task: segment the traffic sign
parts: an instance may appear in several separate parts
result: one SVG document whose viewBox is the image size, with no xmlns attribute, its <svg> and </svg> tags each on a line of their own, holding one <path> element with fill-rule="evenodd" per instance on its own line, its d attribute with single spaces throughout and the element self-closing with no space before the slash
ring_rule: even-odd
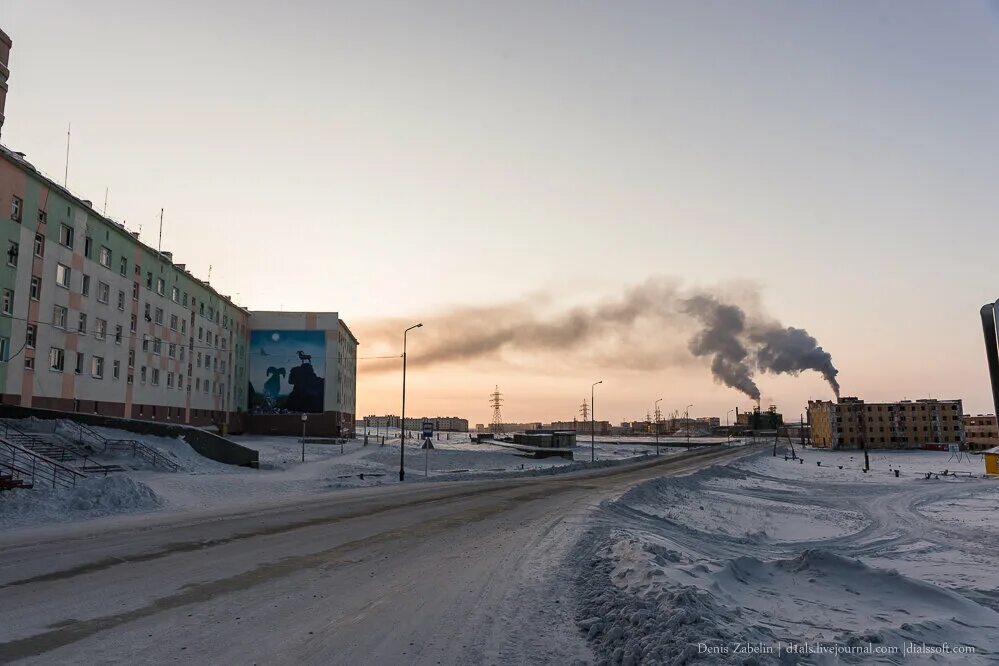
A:
<svg viewBox="0 0 999 666">
<path fill-rule="evenodd" d="M 422 436 L 424 439 L 428 439 L 432 438 L 433 434 L 433 423 L 428 420 L 424 420 L 422 426 Z"/>
</svg>

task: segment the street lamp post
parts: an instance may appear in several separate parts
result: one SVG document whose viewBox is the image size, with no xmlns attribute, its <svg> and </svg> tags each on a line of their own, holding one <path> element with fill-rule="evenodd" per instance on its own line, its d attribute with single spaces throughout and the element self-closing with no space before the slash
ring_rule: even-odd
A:
<svg viewBox="0 0 999 666">
<path fill-rule="evenodd" d="M 731 434 L 729 424 L 729 414 L 730 414 L 735 410 L 733 409 L 734 410 L 729 410 L 726 414 L 726 428 L 727 436 L 729 443 L 731 440 Z"/>
<path fill-rule="evenodd" d="M 685 408 L 685 417 L 687 432 L 687 445 L 688 451 L 690 444 L 690 430 L 689 411 L 689 407 L 694 406 L 692 403 Z"/>
<path fill-rule="evenodd" d="M 659 403 L 664 399 L 660 398 L 655 401 L 655 407 L 654 411 L 655 417 L 655 434 L 656 456 L 660 456 L 659 443 L 660 417 L 659 407 Z"/>
<path fill-rule="evenodd" d="M 401 483 L 405 477 L 404 467 L 405 421 L 406 378 L 407 352 L 407 337 L 409 331 L 423 326 L 422 322 L 407 328 L 404 332 L 403 374 L 402 407 L 402 411 L 400 423 L 400 457 L 399 480 Z"/>
<path fill-rule="evenodd" d="M 595 386 L 602 383 L 602 379 L 591 385 L 591 401 L 590 405 L 591 425 L 591 462 L 595 462 L 595 416 L 594 401 L 595 393 L 594 395 Z"/>
</svg>

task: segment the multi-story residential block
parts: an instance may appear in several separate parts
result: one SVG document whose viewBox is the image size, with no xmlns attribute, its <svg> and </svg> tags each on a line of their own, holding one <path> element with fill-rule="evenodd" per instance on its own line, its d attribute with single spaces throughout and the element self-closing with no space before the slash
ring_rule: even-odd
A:
<svg viewBox="0 0 999 666">
<path fill-rule="evenodd" d="M 183 423 L 296 434 L 301 432 L 301 414 L 308 414 L 313 434 L 352 434 L 356 400 L 356 339 L 336 313 L 249 312 L 174 261 L 171 253 L 141 243 L 139 235 L 95 210 L 90 201 L 78 197 L 37 170 L 23 155 L 0 145 L 0 334 L 0 402 L 22 406 Z M 0 30 L 0 124 L 3 119 L 10 39 Z"/>
<path fill-rule="evenodd" d="M 987 450 L 999 446 L 999 426 L 996 415 L 965 415 L 963 419 L 967 449 L 978 451 Z"/>
<path fill-rule="evenodd" d="M 171 254 L 149 247 L 121 225 L 96 212 L 89 201 L 78 198 L 37 171 L 23 156 L 0 146 L 0 200 L 6 209 L 0 219 L 4 255 L 0 270 L 0 382 L 3 401 L 19 405 L 196 424 L 221 423 L 246 408 L 246 338 L 248 334 L 248 312 L 173 261 Z"/>
<path fill-rule="evenodd" d="M 963 425 L 961 400 L 936 400 L 928 399 L 887 403 L 867 403 L 855 397 L 843 397 L 838 402 L 824 401 L 808 401 L 808 422 L 810 426 L 812 444 L 817 447 L 835 448 L 916 448 L 937 444 L 964 444 L 965 434 Z"/>
</svg>

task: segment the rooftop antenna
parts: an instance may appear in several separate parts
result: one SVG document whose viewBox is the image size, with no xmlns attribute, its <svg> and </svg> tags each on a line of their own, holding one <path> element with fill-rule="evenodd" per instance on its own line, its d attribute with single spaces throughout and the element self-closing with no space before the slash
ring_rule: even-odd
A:
<svg viewBox="0 0 999 666">
<path fill-rule="evenodd" d="M 207 282 L 211 283 L 210 282 L 212 269 L 212 265 L 210 264 L 208 271 Z"/>
<path fill-rule="evenodd" d="M 70 150 L 71 126 L 71 121 L 68 125 L 67 134 L 67 141 L 66 154 L 64 176 L 64 188 L 68 188 L 68 166 Z"/>
<path fill-rule="evenodd" d="M 103 210 L 103 214 L 106 218 L 107 205 L 109 188 L 107 187 L 106 186 L 105 194 Z"/>
<path fill-rule="evenodd" d="M 159 224 L 159 233 L 157 251 L 162 260 L 161 243 L 162 245 L 162 234 L 163 224 L 164 210 L 161 206 L 161 210 Z"/>
</svg>

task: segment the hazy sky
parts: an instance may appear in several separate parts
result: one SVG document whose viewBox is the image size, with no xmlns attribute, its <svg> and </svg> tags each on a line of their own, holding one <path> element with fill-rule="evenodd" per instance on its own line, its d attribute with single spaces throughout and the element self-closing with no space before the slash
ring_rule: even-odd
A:
<svg viewBox="0 0 999 666">
<path fill-rule="evenodd" d="M 100 208 L 109 187 L 108 213 L 154 242 L 159 208 L 166 207 L 164 246 L 201 277 L 212 264 L 212 284 L 252 309 L 337 310 L 360 336 L 362 357 L 374 347 L 360 334 L 379 318 L 430 319 L 440 309 L 533 301 L 543 310 L 598 301 L 657 274 L 694 286 L 756 284 L 765 307 L 786 324 L 807 328 L 833 356 L 845 394 L 874 399 L 961 397 L 972 414 L 992 410 L 977 308 L 998 297 L 999 9 L 985 2 L 99 2 L 0 1 L 0 25 L 14 40 L 3 141 L 48 173 L 62 175 L 67 122 L 73 126 L 69 187 Z M 640 418 L 659 396 L 667 408 L 718 415 L 750 404 L 734 390 L 714 384 L 703 362 L 647 371 L 554 353 L 525 359 L 509 353 L 476 361 L 412 370 L 406 411 L 488 419 L 487 395 L 498 382 L 507 396 L 507 420 L 570 418 L 598 378 L 597 418 Z M 822 378 L 810 372 L 798 378 L 760 377 L 763 395 L 796 416 L 808 397 L 830 397 Z M 399 411 L 399 373 L 366 373 L 359 360 L 359 413 Z M 411 359 L 420 355 L 419 330 L 411 336 Z"/>
</svg>

